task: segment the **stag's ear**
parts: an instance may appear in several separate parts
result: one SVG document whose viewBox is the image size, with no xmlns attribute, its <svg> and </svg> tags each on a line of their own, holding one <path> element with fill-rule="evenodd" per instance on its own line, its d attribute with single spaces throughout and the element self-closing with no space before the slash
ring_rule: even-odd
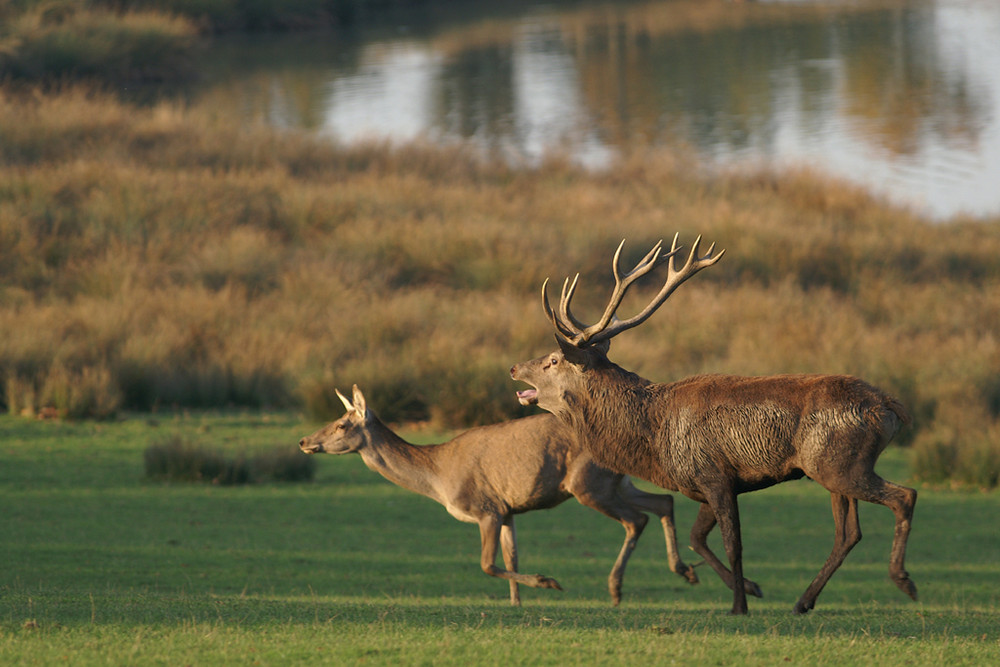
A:
<svg viewBox="0 0 1000 667">
<path fill-rule="evenodd" d="M 575 346 L 556 333 L 555 337 L 565 360 L 576 365 L 585 365 L 587 362 L 587 355 L 585 350 Z"/>
<path fill-rule="evenodd" d="M 589 350 L 595 350 L 600 352 L 606 356 L 610 348 L 610 339 L 606 339 L 584 348 L 577 347 L 565 339 L 556 333 L 555 337 L 562 353 L 564 358 L 571 363 L 578 365 L 589 365 L 593 360 L 589 354 Z"/>
<path fill-rule="evenodd" d="M 367 413 L 366 400 L 356 383 L 353 387 L 353 393 L 354 409 L 362 416 L 367 417 Z"/>
</svg>

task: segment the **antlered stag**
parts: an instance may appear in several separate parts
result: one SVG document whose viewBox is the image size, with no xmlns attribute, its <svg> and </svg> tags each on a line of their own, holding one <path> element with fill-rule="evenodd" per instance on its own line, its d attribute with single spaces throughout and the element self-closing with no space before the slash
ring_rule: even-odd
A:
<svg viewBox="0 0 1000 667">
<path fill-rule="evenodd" d="M 337 391 L 348 412 L 343 417 L 300 441 L 300 447 L 305 453 L 360 454 L 366 466 L 395 484 L 440 502 L 454 518 L 479 525 L 481 536 L 481 568 L 486 574 L 509 580 L 511 605 L 520 605 L 518 583 L 533 587 L 561 589 L 556 580 L 542 575 L 518 574 L 514 514 L 557 506 L 570 497 L 620 522 L 626 530 L 626 538 L 607 581 L 614 604 L 619 604 L 625 566 L 648 520 L 644 511 L 659 515 L 664 531 L 670 569 L 693 584 L 698 581 L 693 569 L 681 561 L 677 548 L 671 495 L 646 493 L 636 488 L 627 477 L 599 468 L 562 423 L 550 415 L 538 415 L 466 431 L 445 444 L 418 446 L 408 443 L 383 424 L 367 406 L 365 398 L 356 385 L 353 389 L 353 403 Z M 498 539 L 506 569 L 495 566 Z"/>
<path fill-rule="evenodd" d="M 645 321 L 681 283 L 723 257 L 712 245 L 705 256 L 698 256 L 699 236 L 682 268 L 676 269 L 677 236 L 669 253 L 662 255 L 659 242 L 627 275 L 619 270 L 620 245 L 612 263 L 616 286 L 600 321 L 588 327 L 571 314 L 570 305 L 579 278 L 563 285 L 558 310 L 552 310 L 543 284 L 543 306 L 556 331 L 559 350 L 511 368 L 512 377 L 534 387 L 517 393 L 521 404 L 535 404 L 555 414 L 575 431 L 600 466 L 681 492 L 702 504 L 691 534 L 692 546 L 734 590 L 733 614 L 747 613 L 746 592 L 754 590 L 744 578 L 737 495 L 807 475 L 830 491 L 835 527 L 834 547 L 824 566 L 794 606 L 795 613 L 809 612 L 825 584 L 861 537 L 856 501 L 861 500 L 888 506 L 896 517 L 890 560 L 890 577 L 903 592 L 916 600 L 916 588 L 903 565 L 916 494 L 914 490 L 885 480 L 873 471 L 876 460 L 900 427 L 910 421 L 903 406 L 895 399 L 859 379 L 841 375 L 784 375 L 765 377 L 702 375 L 667 384 L 654 384 L 608 361 L 609 339 Z M 614 316 L 630 284 L 666 261 L 667 281 L 646 308 L 633 317 L 623 321 Z M 718 521 L 731 571 L 707 548 L 706 537 Z"/>
</svg>

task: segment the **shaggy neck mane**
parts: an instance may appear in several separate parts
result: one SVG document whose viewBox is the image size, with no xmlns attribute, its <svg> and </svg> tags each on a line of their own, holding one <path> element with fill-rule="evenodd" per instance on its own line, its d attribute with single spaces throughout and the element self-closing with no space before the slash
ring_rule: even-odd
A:
<svg viewBox="0 0 1000 667">
<path fill-rule="evenodd" d="M 584 381 L 578 391 L 567 391 L 564 395 L 566 407 L 562 417 L 581 438 L 585 446 L 598 464 L 608 469 L 652 482 L 664 488 L 673 488 L 673 481 L 660 472 L 659 455 L 655 452 L 649 436 L 657 429 L 656 419 L 649 411 L 649 407 L 658 403 L 650 398 L 656 386 L 634 373 L 625 370 L 609 362 L 607 367 L 595 369 L 583 375 Z"/>
</svg>

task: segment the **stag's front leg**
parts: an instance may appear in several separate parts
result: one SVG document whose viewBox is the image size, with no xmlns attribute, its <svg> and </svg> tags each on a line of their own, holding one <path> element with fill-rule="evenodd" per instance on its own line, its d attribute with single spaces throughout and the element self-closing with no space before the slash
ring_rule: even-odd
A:
<svg viewBox="0 0 1000 667">
<path fill-rule="evenodd" d="M 744 579 L 742 569 L 742 550 L 740 520 L 736 493 L 729 488 L 712 489 L 706 495 L 720 528 L 724 545 L 730 562 L 734 600 L 731 615 L 742 615 L 748 612 Z"/>
<path fill-rule="evenodd" d="M 732 574 L 710 549 L 707 543 L 707 537 L 716 524 L 716 517 L 711 507 L 706 503 L 702 503 L 695 522 L 692 527 L 691 534 L 691 547 L 719 576 L 729 589 L 733 589 L 733 578 Z M 750 579 L 744 578 L 744 589 L 746 593 L 762 599 L 763 594 L 759 585 Z"/>
</svg>

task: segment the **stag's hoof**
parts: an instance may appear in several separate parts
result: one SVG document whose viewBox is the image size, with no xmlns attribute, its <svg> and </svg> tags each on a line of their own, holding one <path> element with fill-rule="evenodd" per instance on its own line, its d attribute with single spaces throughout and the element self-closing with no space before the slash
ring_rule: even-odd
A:
<svg viewBox="0 0 1000 667">
<path fill-rule="evenodd" d="M 793 608 L 793 614 L 800 615 L 808 613 L 814 606 L 814 601 L 807 603 L 800 599 Z"/>
<path fill-rule="evenodd" d="M 747 594 L 759 598 L 763 598 L 763 594 L 761 589 L 759 585 L 755 582 L 748 579 L 744 579 L 744 589 Z"/>
<path fill-rule="evenodd" d="M 694 585 L 699 583 L 699 578 L 693 566 L 683 566 L 683 568 L 677 573 L 681 576 L 690 584 Z"/>
<path fill-rule="evenodd" d="M 903 572 L 899 577 L 892 577 L 897 586 L 913 600 L 917 602 L 917 590 L 915 585 L 909 577 L 907 572 Z"/>
<path fill-rule="evenodd" d="M 561 590 L 563 590 L 559 584 L 555 579 L 541 575 L 537 575 L 534 587 Z"/>
</svg>

